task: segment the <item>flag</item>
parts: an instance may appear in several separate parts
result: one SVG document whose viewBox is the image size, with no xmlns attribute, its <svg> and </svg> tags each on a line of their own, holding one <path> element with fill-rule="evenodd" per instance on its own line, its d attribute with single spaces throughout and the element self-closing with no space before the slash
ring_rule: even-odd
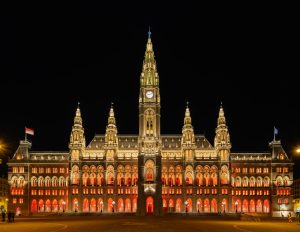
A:
<svg viewBox="0 0 300 232">
<path fill-rule="evenodd" d="M 275 126 L 274 128 L 274 135 L 277 135 L 278 134 L 278 130 Z"/>
<path fill-rule="evenodd" d="M 25 127 L 25 133 L 27 134 L 34 135 L 34 130 L 31 128 L 29 128 Z"/>
</svg>

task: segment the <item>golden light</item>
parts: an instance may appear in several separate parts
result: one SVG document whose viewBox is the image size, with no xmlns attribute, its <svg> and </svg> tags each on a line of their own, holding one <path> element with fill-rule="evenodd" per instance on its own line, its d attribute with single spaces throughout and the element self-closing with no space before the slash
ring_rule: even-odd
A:
<svg viewBox="0 0 300 232">
<path fill-rule="evenodd" d="M 300 148 L 298 148 L 297 150 L 296 148 L 296 153 L 300 153 Z"/>
</svg>

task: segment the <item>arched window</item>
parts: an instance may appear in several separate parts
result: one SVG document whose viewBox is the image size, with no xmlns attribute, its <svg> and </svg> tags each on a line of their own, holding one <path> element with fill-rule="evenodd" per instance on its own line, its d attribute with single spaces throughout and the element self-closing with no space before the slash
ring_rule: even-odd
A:
<svg viewBox="0 0 300 232">
<path fill-rule="evenodd" d="M 86 198 L 84 198 L 83 203 L 83 212 L 89 212 L 89 200 Z"/>
<path fill-rule="evenodd" d="M 107 168 L 106 172 L 107 176 L 107 185 L 114 185 L 114 167 L 111 165 L 110 164 Z"/>
<path fill-rule="evenodd" d="M 57 187 L 58 185 L 58 179 L 55 175 L 53 178 L 52 176 L 52 187 Z"/>
<path fill-rule="evenodd" d="M 58 212 L 58 203 L 56 199 L 55 198 L 52 202 L 52 212 Z"/>
<path fill-rule="evenodd" d="M 269 200 L 267 199 L 265 199 L 263 205 L 263 212 L 265 213 L 269 213 L 270 211 L 270 207 Z"/>
<path fill-rule="evenodd" d="M 124 205 L 123 200 L 124 199 L 120 198 L 118 200 L 118 212 L 123 212 L 124 210 Z"/>
<path fill-rule="evenodd" d="M 96 201 L 93 197 L 90 201 L 90 212 L 96 212 Z"/>
<path fill-rule="evenodd" d="M 31 205 L 31 211 L 32 213 L 36 213 L 37 211 L 37 201 L 34 199 L 33 198 Z"/>
<path fill-rule="evenodd" d="M 37 178 L 34 176 L 32 176 L 31 179 L 31 185 L 32 187 L 36 187 L 37 185 Z"/>
<path fill-rule="evenodd" d="M 147 182 L 153 182 L 155 178 L 154 175 L 154 162 L 151 160 L 147 160 L 145 164 L 145 177 L 147 178 L 145 178 Z"/>
<path fill-rule="evenodd" d="M 131 202 L 129 198 L 126 198 L 125 203 L 125 212 L 131 212 Z"/>
<path fill-rule="evenodd" d="M 225 185 L 228 184 L 229 178 L 229 174 L 228 167 L 225 165 L 224 164 L 221 168 L 221 184 Z"/>
<path fill-rule="evenodd" d="M 71 175 L 71 180 L 73 185 L 78 185 L 79 183 L 79 167 L 76 165 L 75 164 L 72 168 Z"/>
<path fill-rule="evenodd" d="M 257 177 L 256 187 L 257 186 L 258 187 L 262 187 L 262 177 L 258 176 L 260 177 Z"/>
<path fill-rule="evenodd" d="M 38 181 L 38 187 L 43 187 L 44 185 L 44 178 L 41 176 L 39 176 Z"/>
<path fill-rule="evenodd" d="M 211 212 L 212 212 L 216 213 L 217 211 L 217 201 L 214 197 L 211 201 Z"/>
<path fill-rule="evenodd" d="M 242 206 L 242 210 L 245 214 L 246 213 L 248 212 L 248 200 L 244 199 L 243 202 Z"/>
<path fill-rule="evenodd" d="M 182 200 L 179 198 L 177 198 L 176 203 L 176 212 L 180 213 L 181 211 L 182 213 Z"/>
<path fill-rule="evenodd" d="M 252 212 L 250 213 L 255 212 L 255 202 L 252 198 L 250 201 L 249 208 L 249 212 Z"/>
</svg>

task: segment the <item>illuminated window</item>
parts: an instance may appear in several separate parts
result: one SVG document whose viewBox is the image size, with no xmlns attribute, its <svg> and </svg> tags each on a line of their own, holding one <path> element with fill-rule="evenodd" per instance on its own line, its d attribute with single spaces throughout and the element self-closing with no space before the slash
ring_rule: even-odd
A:
<svg viewBox="0 0 300 232">
<path fill-rule="evenodd" d="M 19 173 L 24 173 L 24 167 L 19 167 Z"/>
<path fill-rule="evenodd" d="M 254 173 L 255 172 L 255 168 L 249 168 L 249 173 Z"/>
<path fill-rule="evenodd" d="M 13 167 L 13 173 L 18 173 L 18 167 Z"/>
<path fill-rule="evenodd" d="M 39 173 L 44 173 L 44 168 L 42 167 L 40 168 L 39 169 Z"/>
<path fill-rule="evenodd" d="M 46 173 L 51 173 L 51 168 L 46 168 Z"/>
<path fill-rule="evenodd" d="M 19 198 L 19 203 L 22 204 L 23 204 L 23 198 Z"/>
<path fill-rule="evenodd" d="M 242 168 L 242 173 L 247 173 L 248 169 L 246 168 Z"/>
<path fill-rule="evenodd" d="M 58 173 L 58 168 L 53 168 L 53 173 Z"/>
<path fill-rule="evenodd" d="M 282 168 L 280 167 L 276 167 L 276 172 L 281 173 L 282 172 Z"/>
<path fill-rule="evenodd" d="M 65 173 L 65 168 L 60 168 L 60 173 Z"/>
<path fill-rule="evenodd" d="M 37 173 L 37 168 L 32 168 L 32 173 Z"/>
<path fill-rule="evenodd" d="M 263 168 L 263 173 L 269 173 L 269 168 Z"/>
<path fill-rule="evenodd" d="M 262 169 L 260 168 L 256 168 L 256 173 L 261 173 L 262 171 Z"/>
<path fill-rule="evenodd" d="M 17 198 L 13 198 L 13 204 L 16 204 L 17 202 Z"/>
<path fill-rule="evenodd" d="M 284 204 L 289 204 L 289 199 L 287 198 L 284 199 Z"/>
<path fill-rule="evenodd" d="M 278 204 L 282 204 L 282 198 L 278 198 Z"/>
<path fill-rule="evenodd" d="M 288 173 L 288 167 L 284 167 L 283 170 L 284 173 Z"/>
</svg>

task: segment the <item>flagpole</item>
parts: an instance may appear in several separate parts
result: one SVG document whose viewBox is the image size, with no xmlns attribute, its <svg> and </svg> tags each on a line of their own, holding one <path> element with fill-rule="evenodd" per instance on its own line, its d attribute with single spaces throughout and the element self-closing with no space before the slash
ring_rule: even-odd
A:
<svg viewBox="0 0 300 232">
<path fill-rule="evenodd" d="M 25 141 L 27 141 L 27 137 L 26 128 L 25 126 Z"/>
</svg>

